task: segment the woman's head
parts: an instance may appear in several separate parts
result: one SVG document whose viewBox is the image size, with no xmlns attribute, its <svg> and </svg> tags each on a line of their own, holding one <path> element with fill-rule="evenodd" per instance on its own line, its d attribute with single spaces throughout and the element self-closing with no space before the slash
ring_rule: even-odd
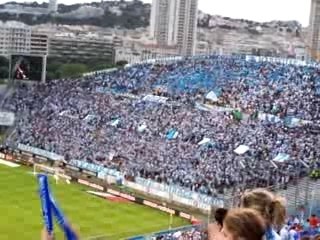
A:
<svg viewBox="0 0 320 240">
<path fill-rule="evenodd" d="M 241 207 L 254 209 L 260 213 L 268 225 L 273 225 L 280 226 L 284 224 L 286 216 L 285 201 L 280 197 L 276 196 L 272 193 L 266 190 L 262 189 L 256 189 L 251 191 L 245 192 L 241 199 Z"/>
<path fill-rule="evenodd" d="M 224 220 L 223 225 L 223 233 L 227 240 L 240 240 L 238 239 L 247 240 L 262 240 L 264 235 L 266 231 L 266 226 L 264 220 L 260 214 L 256 211 L 252 209 L 247 209 L 243 208 L 241 209 L 237 209 L 229 210 Z"/>
</svg>

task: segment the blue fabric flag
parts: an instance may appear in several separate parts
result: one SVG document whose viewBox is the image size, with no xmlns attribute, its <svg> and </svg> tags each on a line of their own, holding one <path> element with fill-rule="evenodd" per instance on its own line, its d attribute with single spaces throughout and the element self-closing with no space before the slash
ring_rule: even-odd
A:
<svg viewBox="0 0 320 240">
<path fill-rule="evenodd" d="M 172 130 L 169 130 L 167 134 L 167 138 L 168 140 L 172 140 L 176 138 L 178 134 L 178 132 L 174 129 L 170 129 Z"/>
<path fill-rule="evenodd" d="M 51 204 L 49 194 L 49 188 L 47 176 L 42 174 L 39 174 L 38 176 L 39 190 L 39 194 L 41 202 L 43 218 L 46 229 L 50 236 L 53 232 L 53 224 L 51 208 Z"/>
<path fill-rule="evenodd" d="M 73 230 L 71 228 L 67 220 L 62 211 L 59 207 L 57 203 L 51 194 L 49 192 L 49 195 L 53 213 L 56 218 L 57 222 L 62 230 L 64 231 L 66 239 L 69 240 L 77 240 L 77 237 Z"/>
<path fill-rule="evenodd" d="M 46 175 L 42 174 L 38 174 L 39 192 L 40 197 L 42 205 L 42 209 L 44 221 L 47 231 L 50 235 L 53 233 L 53 225 L 52 214 L 54 215 L 58 223 L 65 234 L 66 240 L 78 240 L 77 236 L 71 228 L 66 218 L 61 210 L 58 205 L 49 189 L 48 179 Z"/>
</svg>

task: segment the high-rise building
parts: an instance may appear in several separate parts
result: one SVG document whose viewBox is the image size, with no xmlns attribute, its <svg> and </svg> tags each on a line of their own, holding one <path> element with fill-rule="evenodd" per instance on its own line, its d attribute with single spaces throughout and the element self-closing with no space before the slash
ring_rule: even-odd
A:
<svg viewBox="0 0 320 240">
<path fill-rule="evenodd" d="M 57 12 L 58 8 L 57 0 L 49 0 L 49 5 L 48 9 L 50 13 L 54 13 Z"/>
<path fill-rule="evenodd" d="M 28 26 L 22 23 L 14 22 L 7 22 L 5 23 L 0 23 L 0 55 L 22 54 L 31 55 L 43 56 L 48 54 L 48 35 L 44 34 L 34 31 Z"/>
<path fill-rule="evenodd" d="M 312 0 L 311 5 L 310 17 L 309 28 L 309 44 L 308 42 L 309 48 L 309 57 L 315 60 L 319 60 L 320 58 L 320 9 L 320 0 Z"/>
<path fill-rule="evenodd" d="M 51 36 L 49 39 L 49 56 L 51 59 L 55 59 L 61 62 L 75 62 L 86 63 L 89 61 L 99 61 L 105 63 L 113 64 L 115 59 L 115 53 L 114 46 L 112 41 L 107 41 L 99 39 L 95 39 L 81 38 L 77 37 L 75 38 L 67 37 Z"/>
<path fill-rule="evenodd" d="M 193 55 L 194 53 L 196 37 L 197 20 L 198 4 L 198 0 L 153 0 L 152 4 L 152 8 L 150 22 L 150 31 L 151 37 L 155 39 L 158 45 L 163 47 L 168 46 L 176 45 L 178 50 L 179 54 L 184 55 Z"/>
</svg>

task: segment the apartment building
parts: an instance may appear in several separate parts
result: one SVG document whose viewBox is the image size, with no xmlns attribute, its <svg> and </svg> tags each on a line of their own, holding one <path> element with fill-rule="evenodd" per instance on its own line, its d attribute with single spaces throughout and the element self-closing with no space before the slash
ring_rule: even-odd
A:
<svg viewBox="0 0 320 240">
<path fill-rule="evenodd" d="M 179 50 L 179 54 L 188 56 L 190 55 L 194 55 L 196 38 L 197 24 L 198 0 L 152 0 L 152 7 L 150 19 L 150 35 L 160 47 L 171 46 L 176 46 Z"/>
<path fill-rule="evenodd" d="M 114 63 L 115 59 L 115 54 L 113 42 L 111 41 L 90 38 L 80 37 L 69 37 L 51 36 L 49 42 L 49 57 L 52 58 L 59 59 L 64 62 L 81 62 L 86 63 L 91 60 L 99 60 L 108 63 Z"/>
<path fill-rule="evenodd" d="M 150 44 L 135 43 L 130 47 L 122 47 L 116 48 L 116 62 L 121 61 L 125 61 L 129 63 L 130 64 L 139 63 L 139 62 L 148 60 L 153 59 L 159 59 L 169 57 L 174 57 L 178 56 L 178 49 L 174 46 L 165 48 Z"/>
<path fill-rule="evenodd" d="M 309 55 L 308 57 L 315 60 L 319 60 L 320 58 L 320 31 L 320 0 L 312 0 L 311 5 L 310 17 L 309 24 L 309 30 L 308 49 Z"/>
<path fill-rule="evenodd" d="M 22 23 L 16 22 L 9 22 L 5 23 L 0 23 L 0 55 L 11 55 L 15 54 L 28 55 L 44 56 L 48 54 L 48 35 L 44 34 L 33 31 L 30 27 Z"/>
<path fill-rule="evenodd" d="M 48 9 L 50 13 L 56 13 L 58 9 L 58 5 L 57 0 L 49 0 L 49 4 Z"/>
</svg>

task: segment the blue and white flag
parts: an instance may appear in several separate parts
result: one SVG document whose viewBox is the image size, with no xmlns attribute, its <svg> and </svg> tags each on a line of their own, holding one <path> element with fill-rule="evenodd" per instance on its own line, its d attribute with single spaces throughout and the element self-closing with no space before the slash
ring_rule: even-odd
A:
<svg viewBox="0 0 320 240">
<path fill-rule="evenodd" d="M 118 119 L 116 119 L 112 121 L 110 125 L 114 127 L 116 127 L 120 124 L 120 120 Z"/>
<path fill-rule="evenodd" d="M 44 223 L 47 231 L 49 235 L 52 235 L 53 233 L 53 224 L 51 207 L 50 196 L 48 181 L 47 176 L 43 174 L 40 174 L 36 177 L 38 177 L 39 190 L 39 194 L 41 202 L 42 212 Z"/>
<path fill-rule="evenodd" d="M 70 225 L 62 211 L 59 207 L 52 194 L 49 188 L 48 178 L 45 174 L 40 174 L 36 177 L 38 177 L 39 191 L 40 201 L 41 199 L 42 210 L 44 222 L 46 229 L 49 235 L 53 235 L 54 226 L 53 223 L 53 214 L 61 228 L 64 232 L 66 240 L 77 240 L 78 238 L 74 231 L 72 229 Z"/>
<path fill-rule="evenodd" d="M 210 91 L 206 96 L 206 98 L 205 96 L 206 100 L 208 100 L 212 102 L 217 102 L 218 100 L 218 98 L 215 92 L 214 91 Z"/>
<path fill-rule="evenodd" d="M 279 153 L 273 160 L 274 162 L 281 163 L 288 161 L 290 157 L 288 154 L 283 153 Z"/>
<path fill-rule="evenodd" d="M 176 129 L 170 129 L 172 130 L 168 131 L 167 135 L 167 139 L 170 140 L 176 139 L 178 135 L 178 131 L 174 130 Z"/>
</svg>

